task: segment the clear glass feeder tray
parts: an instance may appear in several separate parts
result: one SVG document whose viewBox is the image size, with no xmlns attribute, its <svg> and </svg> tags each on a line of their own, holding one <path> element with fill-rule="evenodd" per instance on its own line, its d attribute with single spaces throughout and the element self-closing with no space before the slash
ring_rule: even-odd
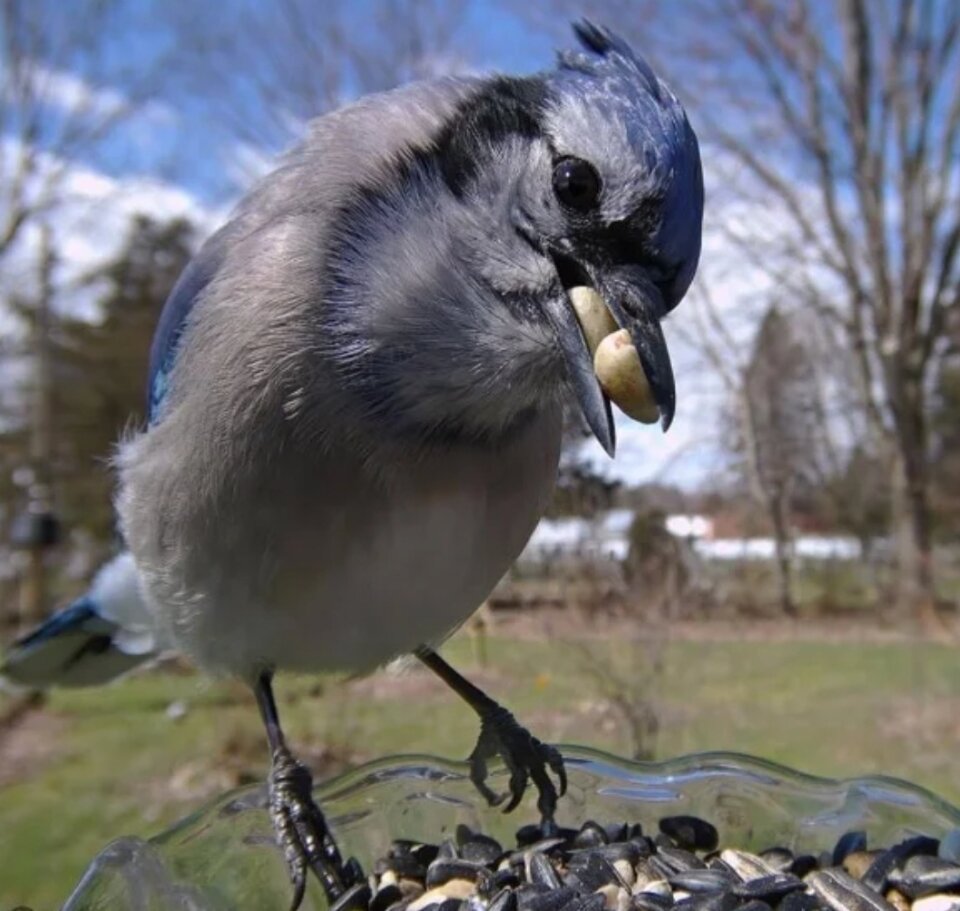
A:
<svg viewBox="0 0 960 911">
<path fill-rule="evenodd" d="M 886 777 L 833 780 L 810 776 L 766 761 L 731 753 L 705 753 L 654 763 L 635 763 L 581 747 L 563 747 L 570 783 L 557 815 L 560 826 L 578 826 L 590 818 L 603 823 L 640 822 L 647 833 L 656 833 L 660 817 L 689 813 L 711 821 L 719 831 L 721 846 L 757 850 L 780 844 L 800 854 L 829 850 L 844 831 L 865 830 L 870 845 L 886 846 L 920 833 L 938 838 L 960 826 L 960 811 L 922 788 Z M 225 911 L 287 909 L 292 895 L 285 865 L 275 842 L 266 808 L 266 788 L 253 786 L 230 792 L 154 839 L 119 838 L 95 858 L 65 905 L 63 911 Z M 537 820 L 533 792 L 510 816 L 486 805 L 467 777 L 467 765 L 427 756 L 400 756 L 369 763 L 320 786 L 317 793 L 345 856 L 354 855 L 368 871 L 396 837 L 439 843 L 462 823 L 511 845 L 518 826 Z M 328 906 L 321 889 L 311 882 L 302 908 L 320 910 Z M 491 784 L 503 790 L 507 776 L 501 771 L 492 775 Z"/>
</svg>

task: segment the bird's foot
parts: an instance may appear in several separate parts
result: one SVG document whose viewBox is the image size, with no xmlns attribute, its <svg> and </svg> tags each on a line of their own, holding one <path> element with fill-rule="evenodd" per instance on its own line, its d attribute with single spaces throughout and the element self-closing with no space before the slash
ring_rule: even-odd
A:
<svg viewBox="0 0 960 911">
<path fill-rule="evenodd" d="M 277 840 L 285 856 L 294 890 L 291 911 L 296 911 L 303 899 L 308 868 L 319 879 L 330 902 L 334 902 L 353 886 L 364 879 L 362 871 L 353 857 L 344 864 L 339 850 L 330 832 L 323 814 L 312 798 L 312 777 L 308 769 L 294 758 L 287 748 L 275 749 L 269 781 L 269 808 Z"/>
<path fill-rule="evenodd" d="M 492 806 L 498 806 L 506 801 L 503 812 L 509 812 L 519 805 L 531 777 L 539 795 L 538 805 L 542 818 L 542 828 L 546 832 L 555 828 L 554 816 L 558 799 L 566 792 L 567 782 L 562 756 L 555 747 L 543 743 L 517 722 L 511 713 L 498 704 L 481 713 L 481 729 L 477 744 L 469 758 L 471 770 L 470 777 L 476 787 Z M 508 794 L 496 794 L 486 783 L 488 761 L 496 756 L 502 757 L 510 774 Z M 559 787 L 555 786 L 548 773 L 548 768 L 556 776 Z"/>
</svg>

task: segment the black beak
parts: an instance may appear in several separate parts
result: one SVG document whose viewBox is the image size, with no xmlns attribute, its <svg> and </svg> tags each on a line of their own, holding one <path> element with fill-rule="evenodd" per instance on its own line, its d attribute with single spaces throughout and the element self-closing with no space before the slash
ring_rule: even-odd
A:
<svg viewBox="0 0 960 911">
<path fill-rule="evenodd" d="M 660 411 L 661 425 L 665 432 L 673 421 L 676 404 L 676 393 L 672 367 L 660 320 L 669 309 L 660 290 L 648 277 L 640 265 L 623 265 L 604 270 L 591 271 L 591 280 L 619 325 L 628 330 Z"/>
<path fill-rule="evenodd" d="M 602 390 L 594 372 L 593 359 L 565 290 L 558 287 L 545 306 L 545 310 L 558 339 L 564 358 L 569 379 L 587 424 L 607 454 L 613 458 L 615 451 L 615 432 L 610 402 Z"/>
</svg>

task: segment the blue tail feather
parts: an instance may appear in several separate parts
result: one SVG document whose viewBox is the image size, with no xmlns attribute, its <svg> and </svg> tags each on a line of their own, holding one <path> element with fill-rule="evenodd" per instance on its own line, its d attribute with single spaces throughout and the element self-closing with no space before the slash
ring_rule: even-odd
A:
<svg viewBox="0 0 960 911">
<path fill-rule="evenodd" d="M 131 585 L 135 568 L 129 555 L 121 555 L 101 570 L 90 591 L 14 643 L 0 661 L 0 682 L 33 688 L 89 686 L 106 682 L 153 658 L 157 650 L 153 637 L 144 631 L 135 585 Z"/>
</svg>

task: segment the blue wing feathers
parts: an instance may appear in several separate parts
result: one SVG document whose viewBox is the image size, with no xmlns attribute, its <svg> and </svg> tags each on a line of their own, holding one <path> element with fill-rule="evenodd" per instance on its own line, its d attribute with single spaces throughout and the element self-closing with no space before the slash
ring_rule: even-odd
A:
<svg viewBox="0 0 960 911">
<path fill-rule="evenodd" d="M 72 632 L 79 633 L 83 632 L 106 633 L 113 626 L 97 614 L 93 601 L 88 597 L 82 597 L 54 615 L 32 632 L 16 641 L 15 648 L 26 649 L 36 646 L 44 642 Z"/>
<path fill-rule="evenodd" d="M 148 421 L 152 426 L 159 418 L 168 388 L 177 348 L 195 303 L 219 269 L 227 248 L 224 238 L 228 226 L 212 236 L 182 273 L 165 304 L 155 331 L 150 353 L 147 388 L 147 407 Z"/>
<path fill-rule="evenodd" d="M 129 671 L 153 657 L 150 653 L 130 655 L 117 646 L 113 636 L 121 632 L 118 625 L 98 614 L 96 601 L 85 595 L 63 610 L 56 613 L 38 628 L 12 645 L 0 663 L 0 684 L 42 689 L 51 686 L 87 686 L 105 683 Z"/>
</svg>

